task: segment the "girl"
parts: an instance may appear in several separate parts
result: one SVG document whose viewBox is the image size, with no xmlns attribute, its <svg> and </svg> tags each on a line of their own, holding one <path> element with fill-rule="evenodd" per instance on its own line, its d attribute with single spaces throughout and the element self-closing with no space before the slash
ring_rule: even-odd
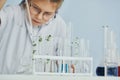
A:
<svg viewBox="0 0 120 80">
<path fill-rule="evenodd" d="M 38 54 L 35 52 L 39 52 L 40 50 L 38 47 L 42 46 L 36 43 L 43 41 L 44 43 L 46 39 L 47 41 L 49 37 L 56 38 L 57 38 L 57 40 L 55 40 L 53 47 L 54 51 L 53 53 L 57 53 L 58 45 L 58 39 L 63 39 L 66 37 L 66 25 L 62 18 L 57 14 L 58 10 L 62 4 L 63 2 L 63 0 L 28 0 L 28 2 L 24 0 L 18 5 L 16 6 L 9 6 L 2 8 L 3 4 L 4 4 L 5 0 L 2 0 L 0 4 L 1 9 L 0 12 L 0 73 L 3 74 L 21 74 L 19 73 L 26 74 L 32 74 L 32 55 L 34 54 Z M 42 53 L 42 55 L 46 55 L 46 53 Z M 50 48 L 46 46 L 46 50 L 48 48 Z M 48 53 L 47 55 L 49 55 Z M 54 54 L 56 55 L 58 54 Z"/>
</svg>

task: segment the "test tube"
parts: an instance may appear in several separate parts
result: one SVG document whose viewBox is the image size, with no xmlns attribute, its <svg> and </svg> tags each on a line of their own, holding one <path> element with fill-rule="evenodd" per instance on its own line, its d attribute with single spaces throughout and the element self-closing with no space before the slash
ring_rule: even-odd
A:
<svg viewBox="0 0 120 80">
<path fill-rule="evenodd" d="M 105 33 L 104 31 L 105 35 L 104 34 L 105 38 L 105 44 L 104 42 L 105 48 L 104 46 L 105 52 L 105 76 L 117 76 L 117 67 L 116 54 L 116 42 L 115 35 L 113 31 L 107 27 L 105 27 Z"/>
<path fill-rule="evenodd" d="M 120 54 L 119 52 L 118 59 L 118 75 L 120 78 Z"/>
</svg>

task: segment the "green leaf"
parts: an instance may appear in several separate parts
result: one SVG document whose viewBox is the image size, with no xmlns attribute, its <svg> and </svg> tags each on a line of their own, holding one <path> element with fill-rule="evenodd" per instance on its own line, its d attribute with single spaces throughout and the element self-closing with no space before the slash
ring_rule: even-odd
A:
<svg viewBox="0 0 120 80">
<path fill-rule="evenodd" d="M 50 38 L 53 36 L 49 35 L 48 36 L 46 39 L 46 41 L 50 41 Z"/>
<path fill-rule="evenodd" d="M 36 46 L 38 44 L 33 44 L 33 46 Z"/>
<path fill-rule="evenodd" d="M 39 42 L 42 42 L 42 38 L 40 36 L 39 38 Z"/>
<path fill-rule="evenodd" d="M 33 50 L 33 55 L 36 51 L 37 50 Z"/>
</svg>

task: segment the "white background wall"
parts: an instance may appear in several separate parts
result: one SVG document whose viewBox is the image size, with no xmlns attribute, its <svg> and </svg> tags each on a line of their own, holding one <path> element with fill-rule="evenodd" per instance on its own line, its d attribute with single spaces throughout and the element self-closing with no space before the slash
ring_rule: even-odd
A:
<svg viewBox="0 0 120 80">
<path fill-rule="evenodd" d="M 118 46 L 118 49 L 120 49 L 120 16 L 120 0 L 64 0 L 63 6 L 62 7 L 59 12 L 63 17 L 67 23 L 70 22 L 72 22 L 73 32 L 74 37 L 77 36 L 81 38 L 84 38 L 90 40 L 90 52 L 94 59 L 94 76 L 95 74 L 95 68 L 99 65 L 102 60 L 103 56 L 103 27 L 101 26 L 105 26 L 107 25 L 111 27 L 116 33 Z M 7 4 L 17 4 L 22 0 L 6 0 L 8 1 Z"/>
</svg>

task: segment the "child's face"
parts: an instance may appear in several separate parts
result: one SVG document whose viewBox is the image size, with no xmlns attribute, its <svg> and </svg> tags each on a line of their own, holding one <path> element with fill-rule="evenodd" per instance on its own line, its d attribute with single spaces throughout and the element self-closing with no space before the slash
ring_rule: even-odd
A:
<svg viewBox="0 0 120 80">
<path fill-rule="evenodd" d="M 31 19 L 33 26 L 38 26 L 44 24 L 50 20 L 55 14 L 57 8 L 57 4 L 56 3 L 52 3 L 48 1 L 50 0 L 32 0 L 29 2 L 30 8 L 29 6 L 30 10 Z"/>
</svg>

